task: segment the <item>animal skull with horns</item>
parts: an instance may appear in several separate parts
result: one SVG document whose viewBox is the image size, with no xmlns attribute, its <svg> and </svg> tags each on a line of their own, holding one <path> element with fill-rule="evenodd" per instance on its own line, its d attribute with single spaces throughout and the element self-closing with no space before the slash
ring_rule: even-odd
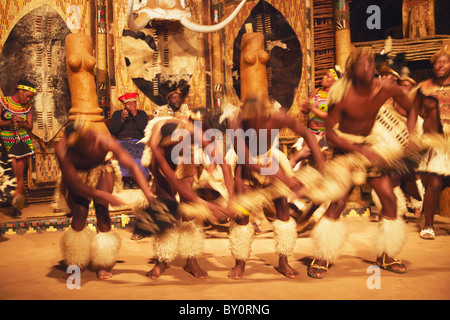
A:
<svg viewBox="0 0 450 320">
<path fill-rule="evenodd" d="M 224 20 L 218 24 L 210 25 L 200 25 L 191 21 L 191 17 L 190 10 L 187 8 L 184 0 L 128 0 L 127 14 L 128 20 L 128 27 L 134 31 L 138 31 L 142 29 L 152 20 L 177 20 L 186 28 L 196 32 L 207 33 L 217 31 L 223 28 L 232 21 L 244 5 L 247 0 L 242 0 L 235 10 Z M 133 15 L 135 11 L 138 15 L 135 21 Z"/>
</svg>

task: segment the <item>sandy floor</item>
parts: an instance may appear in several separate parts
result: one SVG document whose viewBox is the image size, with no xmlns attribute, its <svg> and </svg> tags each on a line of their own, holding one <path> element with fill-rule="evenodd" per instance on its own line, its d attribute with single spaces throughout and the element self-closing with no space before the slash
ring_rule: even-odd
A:
<svg viewBox="0 0 450 320">
<path fill-rule="evenodd" d="M 437 216 L 436 227 L 437 237 L 435 241 L 423 240 L 418 237 L 418 227 L 422 222 L 412 217 L 407 225 L 408 231 L 408 241 L 399 257 L 408 267 L 408 274 L 400 275 L 382 270 L 376 283 L 373 279 L 375 274 L 368 269 L 375 259 L 372 243 L 378 224 L 370 221 L 365 217 L 346 217 L 346 221 L 350 233 L 345 253 L 330 270 L 326 278 L 321 280 L 313 279 L 307 276 L 306 269 L 312 257 L 311 242 L 309 237 L 314 220 L 299 235 L 294 254 L 290 258 L 290 264 L 300 272 L 300 277 L 294 280 L 285 278 L 275 270 L 278 260 L 273 251 L 272 226 L 266 222 L 262 225 L 262 233 L 255 238 L 251 259 L 248 263 L 244 278 L 238 281 L 229 279 L 226 275 L 234 263 L 229 251 L 226 228 L 210 228 L 206 230 L 207 234 L 204 253 L 198 262 L 210 275 L 205 279 L 196 279 L 182 269 L 184 261 L 178 260 L 158 280 L 150 280 L 144 274 L 153 267 L 151 238 L 135 241 L 130 240 L 131 230 L 127 229 L 116 230 L 122 239 L 122 246 L 118 263 L 113 270 L 113 278 L 100 282 L 91 271 L 81 272 L 81 289 L 69 289 L 64 278 L 65 270 L 62 266 L 59 244 L 62 232 L 4 236 L 0 238 L 0 299 L 42 299 L 46 300 L 73 299 L 138 299 L 161 300 L 218 300 L 227 299 L 240 300 L 361 299 L 432 299 L 450 299 L 450 220 Z M 379 288 L 370 288 L 377 284 Z"/>
</svg>

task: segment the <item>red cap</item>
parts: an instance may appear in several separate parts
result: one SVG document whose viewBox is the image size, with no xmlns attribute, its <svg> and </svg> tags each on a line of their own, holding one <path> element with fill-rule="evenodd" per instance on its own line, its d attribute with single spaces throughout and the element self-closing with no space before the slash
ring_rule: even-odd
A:
<svg viewBox="0 0 450 320">
<path fill-rule="evenodd" d="M 119 97 L 119 101 L 120 101 L 125 104 L 126 103 L 130 101 L 137 101 L 137 99 L 138 93 L 127 93 Z"/>
</svg>

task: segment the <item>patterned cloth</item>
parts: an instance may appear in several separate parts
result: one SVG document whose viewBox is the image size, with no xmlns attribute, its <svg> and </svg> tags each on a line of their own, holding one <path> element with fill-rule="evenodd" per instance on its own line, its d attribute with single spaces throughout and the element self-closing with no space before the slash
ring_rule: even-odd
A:
<svg viewBox="0 0 450 320">
<path fill-rule="evenodd" d="M 23 159 L 29 157 L 34 156 L 34 151 L 31 139 L 26 129 L 20 128 L 16 125 L 2 127 L 0 134 L 1 137 L 9 156 L 18 159 Z M 0 99 L 1 105 L 1 118 L 5 121 L 10 120 L 15 114 L 26 119 L 31 109 L 31 105 L 29 104 L 23 105 L 18 102 L 12 97 L 3 97 Z"/>
<path fill-rule="evenodd" d="M 141 170 L 144 174 L 147 180 L 148 180 L 150 176 L 148 168 L 144 168 L 141 164 L 141 160 L 145 146 L 144 144 L 140 143 L 139 144 L 140 139 L 130 139 L 126 140 L 118 140 L 118 141 L 121 145 L 130 155 L 136 162 Z M 121 166 L 121 171 L 123 179 L 124 178 L 130 178 L 132 177 L 128 169 Z"/>
<path fill-rule="evenodd" d="M 16 178 L 14 177 L 14 173 L 12 169 L 11 160 L 8 156 L 6 149 L 1 140 L 0 143 L 0 203 L 10 203 L 13 197 L 16 186 Z"/>
<path fill-rule="evenodd" d="M 322 88 L 320 88 L 313 98 L 310 100 L 311 105 L 324 112 L 328 112 L 328 107 L 327 103 L 328 95 L 329 91 Z M 308 129 L 312 132 L 317 135 L 323 136 L 325 133 L 325 123 L 324 125 L 325 120 L 318 117 L 314 112 L 310 112 L 309 115 L 309 120 L 314 120 L 315 122 L 323 124 L 323 125 L 319 127 L 311 126 L 309 121 L 308 125 Z"/>
</svg>

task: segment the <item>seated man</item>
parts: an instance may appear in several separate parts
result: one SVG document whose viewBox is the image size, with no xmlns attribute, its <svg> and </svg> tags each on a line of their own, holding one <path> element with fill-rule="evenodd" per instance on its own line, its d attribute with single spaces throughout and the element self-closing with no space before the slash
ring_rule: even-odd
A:
<svg viewBox="0 0 450 320">
<path fill-rule="evenodd" d="M 183 103 L 183 92 L 178 88 L 175 90 L 173 90 L 168 93 L 165 98 L 166 98 L 167 104 L 159 107 L 155 110 L 154 115 L 155 118 L 160 117 L 172 116 L 173 117 L 189 117 L 190 111 L 188 105 Z"/>
<path fill-rule="evenodd" d="M 109 129 L 112 135 L 116 137 L 121 145 L 132 157 L 138 164 L 148 180 L 150 176 L 148 169 L 144 168 L 140 165 L 140 161 L 144 147 L 142 144 L 137 142 L 144 137 L 144 130 L 149 120 L 145 111 L 137 109 L 137 93 L 127 93 L 118 98 L 123 104 L 125 109 L 115 111 L 112 116 L 110 122 Z M 121 166 L 121 170 L 124 183 L 124 188 L 137 188 L 136 182 L 132 178 L 129 171 L 125 168 Z"/>
</svg>

